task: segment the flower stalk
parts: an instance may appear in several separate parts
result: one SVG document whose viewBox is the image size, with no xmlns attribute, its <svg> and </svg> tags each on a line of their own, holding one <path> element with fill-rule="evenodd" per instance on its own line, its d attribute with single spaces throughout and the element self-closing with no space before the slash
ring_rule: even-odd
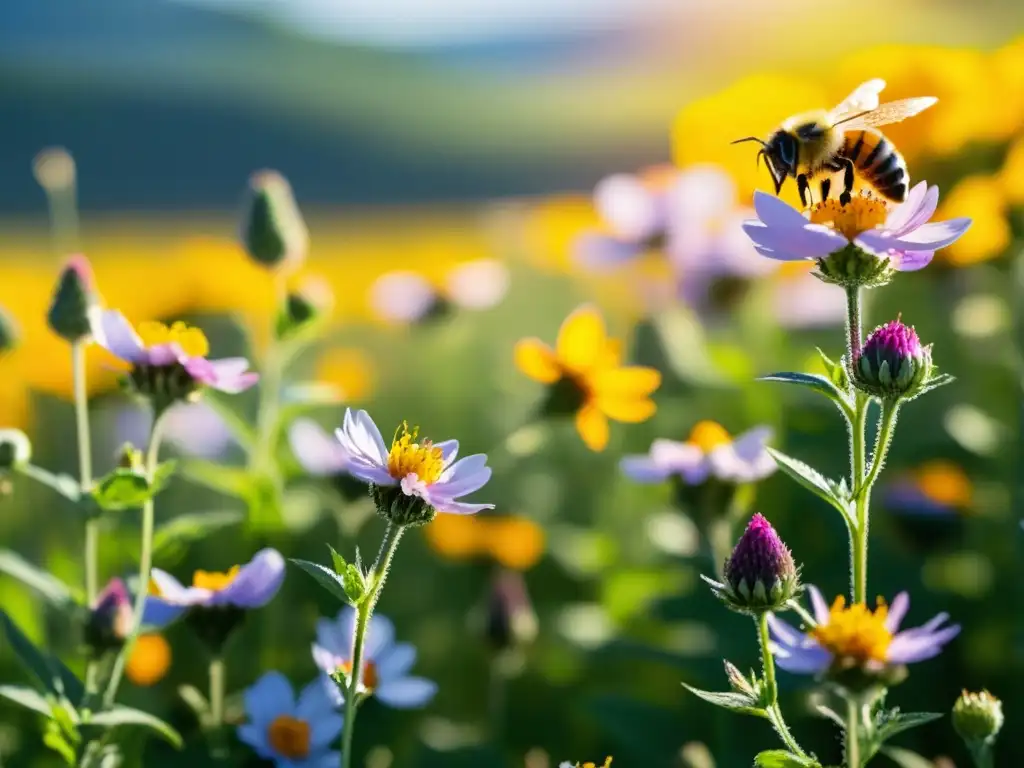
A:
<svg viewBox="0 0 1024 768">
<path fill-rule="evenodd" d="M 845 755 L 848 768 L 863 768 L 860 756 L 859 731 L 860 718 L 858 705 L 855 699 L 851 697 L 847 703 L 847 719 L 845 733 Z"/>
<path fill-rule="evenodd" d="M 132 627 L 116 660 L 104 696 L 104 706 L 108 708 L 114 703 L 127 661 L 140 634 L 152 568 L 152 560 L 154 525 L 154 501 L 151 497 L 143 504 L 140 561 L 138 582 L 133 610 Z M 165 411 L 156 411 L 154 417 L 146 457 L 145 470 L 147 479 L 152 480 L 157 466 L 160 446 L 163 434 Z"/>
<path fill-rule="evenodd" d="M 769 704 L 766 709 L 768 719 L 777 733 L 788 749 L 802 757 L 807 756 L 793 736 L 786 723 L 777 700 L 778 693 L 775 672 L 774 660 L 770 648 L 769 631 L 767 613 L 760 613 L 755 620 L 758 631 L 758 638 L 762 663 L 762 673 Z"/>
</svg>

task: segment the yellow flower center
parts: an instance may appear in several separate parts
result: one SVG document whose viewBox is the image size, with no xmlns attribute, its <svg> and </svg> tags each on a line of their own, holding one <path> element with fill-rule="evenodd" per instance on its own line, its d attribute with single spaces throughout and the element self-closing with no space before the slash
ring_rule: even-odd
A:
<svg viewBox="0 0 1024 768">
<path fill-rule="evenodd" d="M 396 431 L 388 458 L 388 473 L 394 478 L 399 480 L 411 474 L 416 474 L 419 480 L 429 485 L 437 481 L 441 476 L 443 469 L 443 451 L 426 439 L 421 443 L 416 442 L 419 431 L 417 426 L 410 431 L 406 421 Z"/>
<path fill-rule="evenodd" d="M 375 663 L 371 661 L 365 661 L 363 667 L 363 672 L 360 683 L 369 691 L 373 691 L 377 687 L 379 680 Z M 352 664 L 350 660 L 342 663 L 340 669 L 346 675 L 351 675 L 352 671 Z"/>
<path fill-rule="evenodd" d="M 280 756 L 291 759 L 303 759 L 309 756 L 310 748 L 310 726 L 306 721 L 287 715 L 280 715 L 267 727 L 267 739 L 272 749 Z"/>
<path fill-rule="evenodd" d="M 240 572 L 240 566 L 235 565 L 228 572 L 210 572 L 199 570 L 195 571 L 193 578 L 193 587 L 209 590 L 215 592 L 223 590 L 231 584 Z"/>
<path fill-rule="evenodd" d="M 592 762 L 585 762 L 581 764 L 580 768 L 610 768 L 612 763 L 612 757 L 607 757 L 603 764 L 599 767 L 596 763 Z"/>
<path fill-rule="evenodd" d="M 835 197 L 827 199 L 812 206 L 809 210 L 809 218 L 812 223 L 830 226 L 851 240 L 864 231 L 877 227 L 884 223 L 889 212 L 885 201 L 866 192 L 854 198 L 845 205 L 841 205 Z"/>
<path fill-rule="evenodd" d="M 140 323 L 136 330 L 146 348 L 150 348 L 160 345 L 174 343 L 178 344 L 184 353 L 190 357 L 205 357 L 209 352 L 209 343 L 204 333 L 199 329 L 178 321 L 169 326 L 162 323 L 149 321 Z"/>
<path fill-rule="evenodd" d="M 716 422 L 708 420 L 698 422 L 693 428 L 687 440 L 689 444 L 697 447 L 705 453 L 709 453 L 716 448 L 731 443 L 731 438 L 726 429 Z"/>
<path fill-rule="evenodd" d="M 885 624 L 889 608 L 880 597 L 874 611 L 869 610 L 863 602 L 846 607 L 844 597 L 838 596 L 831 607 L 828 622 L 812 629 L 810 633 L 820 645 L 837 657 L 851 659 L 861 662 L 886 660 L 888 648 L 893 637 Z"/>
<path fill-rule="evenodd" d="M 961 468 L 950 462 L 942 461 L 934 461 L 921 465 L 916 474 L 916 480 L 918 488 L 925 497 L 938 504 L 953 507 L 970 507 L 972 496 L 972 489 L 971 482 Z"/>
</svg>

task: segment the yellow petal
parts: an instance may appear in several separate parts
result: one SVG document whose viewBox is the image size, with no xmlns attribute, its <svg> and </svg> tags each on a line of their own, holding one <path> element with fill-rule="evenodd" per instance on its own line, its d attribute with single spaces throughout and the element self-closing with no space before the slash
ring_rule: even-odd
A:
<svg viewBox="0 0 1024 768">
<path fill-rule="evenodd" d="M 487 545 L 493 558 L 506 567 L 518 570 L 526 570 L 534 566 L 540 559 L 544 552 L 545 542 L 544 530 L 536 523 L 524 517 L 509 517 L 489 519 L 483 517 L 480 521 L 488 523 L 488 538 Z"/>
<path fill-rule="evenodd" d="M 615 368 L 621 366 L 623 357 L 623 345 L 621 339 L 608 339 L 606 345 L 604 352 L 600 355 L 596 363 L 595 368 L 599 369 L 610 368 Z"/>
<path fill-rule="evenodd" d="M 630 398 L 632 399 L 599 397 L 597 401 L 597 405 L 603 413 L 613 420 L 628 423 L 637 423 L 647 420 L 656 412 L 656 404 L 648 398 Z"/>
<path fill-rule="evenodd" d="M 649 395 L 661 385 L 661 373 L 653 368 L 637 366 L 630 366 L 621 368 L 596 371 L 589 379 L 594 391 L 600 396 L 622 399 L 633 399 Z"/>
<path fill-rule="evenodd" d="M 526 338 L 517 342 L 514 349 L 514 360 L 517 368 L 531 379 L 547 384 L 555 383 L 561 376 L 561 371 L 554 354 L 550 347 L 538 338 Z"/>
<path fill-rule="evenodd" d="M 590 305 L 583 305 L 568 316 L 561 326 L 557 340 L 557 357 L 563 367 L 575 373 L 582 372 L 594 367 L 595 363 L 604 356 L 607 348 L 607 340 L 603 320 L 596 308 Z"/>
<path fill-rule="evenodd" d="M 586 445 L 593 451 L 601 451 L 606 447 L 609 437 L 609 429 L 608 422 L 605 416 L 596 404 L 590 403 L 583 406 L 576 414 L 575 422 L 578 433 Z"/>
</svg>

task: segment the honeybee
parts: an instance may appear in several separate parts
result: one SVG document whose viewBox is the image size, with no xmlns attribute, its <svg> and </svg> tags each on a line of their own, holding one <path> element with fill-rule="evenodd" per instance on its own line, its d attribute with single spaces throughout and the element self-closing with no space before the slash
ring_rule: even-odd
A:
<svg viewBox="0 0 1024 768">
<path fill-rule="evenodd" d="M 764 157 L 778 195 L 787 177 L 792 176 L 796 179 L 802 204 L 807 207 L 811 179 L 822 174 L 830 174 L 820 181 L 821 200 L 828 199 L 832 173 L 843 172 L 843 189 L 839 198 L 841 205 L 850 201 L 856 173 L 880 195 L 897 202 L 905 200 L 909 186 L 909 176 L 905 160 L 895 147 L 875 128 L 900 122 L 921 112 L 937 102 L 935 97 L 910 98 L 879 104 L 879 95 L 885 86 L 885 80 L 873 79 L 862 84 L 831 111 L 817 110 L 790 117 L 765 141 L 756 137 L 747 137 L 731 143 L 753 141 L 761 144 L 757 161 Z"/>
</svg>

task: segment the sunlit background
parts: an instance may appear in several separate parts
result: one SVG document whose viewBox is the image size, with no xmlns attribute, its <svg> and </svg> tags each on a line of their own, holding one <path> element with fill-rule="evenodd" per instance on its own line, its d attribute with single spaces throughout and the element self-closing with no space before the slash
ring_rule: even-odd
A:
<svg viewBox="0 0 1024 768">
<path fill-rule="evenodd" d="M 722 211 L 693 223 L 710 237 L 737 225 L 755 190 L 771 183 L 740 136 L 765 135 L 791 112 L 834 105 L 864 79 L 886 78 L 885 97 L 938 96 L 935 109 L 885 132 L 906 155 L 912 177 L 940 184 L 940 217 L 973 216 L 973 229 L 927 268 L 870 294 L 869 327 L 903 313 L 958 382 L 906 408 L 874 510 L 871 590 L 887 597 L 910 589 L 916 623 L 947 610 L 965 630 L 941 657 L 915 670 L 890 698 L 908 710 L 947 711 L 961 687 L 988 688 L 1005 700 L 1008 722 L 997 765 L 1022 763 L 1021 578 L 1018 436 L 1020 355 L 1014 311 L 1024 217 L 1024 6 L 1010 0 L 865 2 L 712 0 L 433 0 L 92 0 L 13 0 L 0 8 L 0 307 L 17 329 L 18 345 L 0 357 L 0 425 L 28 431 L 37 464 L 75 474 L 70 356 L 44 320 L 56 277 L 68 253 L 89 256 L 103 300 L 135 320 L 184 318 L 203 326 L 222 354 L 265 352 L 275 299 L 270 274 L 249 260 L 237 238 L 244 189 L 253 171 L 272 167 L 288 177 L 310 226 L 310 259 L 294 283 L 329 287 L 333 300 L 328 338 L 295 362 L 291 381 L 326 385 L 318 422 L 333 427 L 347 404 L 368 408 L 385 431 L 405 418 L 439 439 L 457 435 L 469 452 L 501 450 L 487 494 L 498 510 L 475 521 L 437 521 L 404 543 L 380 608 L 421 651 L 417 671 L 441 686 L 425 711 L 395 712 L 371 703 L 360 719 L 356 763 L 370 768 L 503 765 L 537 768 L 613 754 L 616 766 L 736 767 L 773 742 L 768 726 L 719 712 L 686 694 L 679 682 L 720 689 L 723 656 L 746 668 L 757 661 L 754 634 L 707 595 L 696 575 L 709 570 L 701 512 L 663 486 L 637 486 L 617 470 L 623 454 L 644 452 L 658 436 L 683 440 L 697 422 L 710 418 L 735 434 L 762 423 L 775 429 L 774 444 L 838 477 L 846 463 L 846 437 L 830 404 L 753 379 L 772 370 L 817 370 L 816 345 L 837 357 L 842 351 L 843 296 L 800 269 L 672 262 L 654 248 L 621 266 L 597 266 L 583 254 L 586 237 L 609 234 L 591 195 L 601 178 L 666 165 L 691 173 L 724 171 L 732 181 Z M 607 449 L 589 451 L 569 424 L 520 430 L 544 392 L 512 364 L 515 340 L 534 335 L 552 343 L 567 313 L 588 300 L 599 306 L 630 360 L 662 369 L 657 415 L 641 424 L 613 424 Z M 203 486 L 201 472 L 185 472 L 158 501 L 158 520 L 201 511 L 231 511 L 238 520 L 156 563 L 181 577 L 247 560 L 260 545 L 322 561 L 326 548 L 373 550 L 382 531 L 362 500 L 344 500 L 294 467 L 283 517 L 258 519 L 244 501 Z M 308 651 L 316 615 L 337 610 L 301 573 L 290 572 L 281 595 L 247 624 L 229 662 L 229 690 L 240 691 L 271 668 L 304 685 L 315 673 Z M 0 501 L 0 544 L 80 585 L 82 526 L 73 509 L 23 478 L 11 478 Z M 760 482 L 755 499 L 804 564 L 804 578 L 835 594 L 846 588 L 846 533 L 832 511 L 781 475 Z M 524 573 L 540 634 L 503 670 L 500 706 L 486 680 L 495 665 L 480 624 L 493 574 L 499 567 Z M 122 442 L 144 440 L 148 416 L 115 388 L 119 371 L 108 354 L 89 350 L 96 462 L 107 469 Z M 168 667 L 136 678 L 124 698 L 173 722 L 186 735 L 197 726 L 176 691 L 205 681 L 192 638 L 173 626 Z M 242 464 L 244 457 L 215 410 L 198 405 L 174 418 L 169 450 L 186 460 Z M 74 633 L 15 579 L 0 575 L 0 603 L 23 628 L 78 668 Z M 0 703 L 0 763 L 14 767 L 58 764 L 36 741 L 33 719 Z M 902 737 L 908 768 L 970 765 L 946 720 Z M 807 681 L 782 675 L 794 730 L 826 760 L 839 761 L 838 741 L 806 700 Z M 131 573 L 137 558 L 137 517 L 128 513 L 105 531 L 103 576 Z M 155 746 L 145 766 L 182 765 L 185 758 Z M 10 653 L 1 652 L 0 682 L 22 679 Z M 246 394 L 237 410 L 251 416 L 256 400 Z"/>
</svg>

